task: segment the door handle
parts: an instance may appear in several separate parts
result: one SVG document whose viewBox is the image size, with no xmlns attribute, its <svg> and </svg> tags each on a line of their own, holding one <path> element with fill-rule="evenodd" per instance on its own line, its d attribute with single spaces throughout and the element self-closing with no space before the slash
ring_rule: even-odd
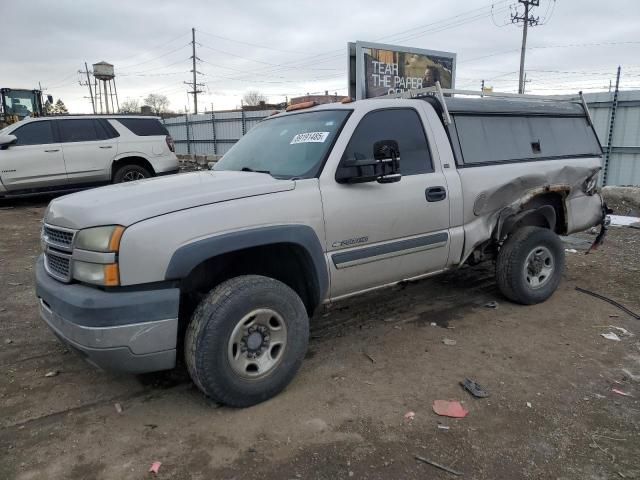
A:
<svg viewBox="0 0 640 480">
<path fill-rule="evenodd" d="M 425 194 L 427 202 L 435 202 L 444 200 L 446 197 L 446 189 L 440 185 L 435 187 L 431 187 L 426 189 Z"/>
<path fill-rule="evenodd" d="M 113 147 L 111 146 L 101 146 L 98 148 L 105 149 L 110 149 Z"/>
<path fill-rule="evenodd" d="M 57 152 L 60 150 L 58 149 L 48 149 L 46 150 L 43 151 L 49 153 L 53 152 Z"/>
</svg>

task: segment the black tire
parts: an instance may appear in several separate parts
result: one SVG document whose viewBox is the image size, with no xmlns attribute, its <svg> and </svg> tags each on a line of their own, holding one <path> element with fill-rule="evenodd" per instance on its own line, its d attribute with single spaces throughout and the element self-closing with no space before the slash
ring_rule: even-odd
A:
<svg viewBox="0 0 640 480">
<path fill-rule="evenodd" d="M 113 179 L 113 183 L 119 183 L 143 179 L 148 178 L 152 176 L 151 172 L 145 168 L 139 165 L 133 164 L 127 164 L 118 168 L 115 173 Z"/>
<path fill-rule="evenodd" d="M 509 236 L 498 253 L 496 269 L 496 275 L 498 286 L 502 294 L 510 300 L 517 303 L 528 305 L 540 303 L 548 299 L 558 287 L 564 270 L 565 254 L 561 240 L 554 232 L 546 228 L 527 226 L 517 230 Z M 549 267 L 546 263 L 546 258 L 550 259 L 551 270 L 548 275 L 544 269 Z"/>
<path fill-rule="evenodd" d="M 198 305 L 187 328 L 185 339 L 185 360 L 191 377 L 198 388 L 215 401 L 234 407 L 247 407 L 264 401 L 280 393 L 290 382 L 298 371 L 307 350 L 309 333 L 309 320 L 303 301 L 290 287 L 274 279 L 255 275 L 247 275 L 231 279 L 214 288 Z M 259 309 L 268 309 L 277 313 L 284 322 L 286 342 L 280 353 L 279 360 L 265 376 L 258 378 L 246 378 L 234 370 L 231 357 L 232 337 L 241 326 L 241 321 Z M 272 355 L 268 349 L 259 355 Z M 249 354 L 240 352 L 240 356 Z"/>
</svg>

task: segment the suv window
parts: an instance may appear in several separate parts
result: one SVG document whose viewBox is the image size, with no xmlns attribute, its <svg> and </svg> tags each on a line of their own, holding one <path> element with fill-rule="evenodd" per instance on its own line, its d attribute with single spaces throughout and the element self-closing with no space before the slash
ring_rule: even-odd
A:
<svg viewBox="0 0 640 480">
<path fill-rule="evenodd" d="M 61 142 L 72 142 L 95 141 L 100 139 L 96 129 L 96 122 L 92 119 L 70 119 L 68 120 L 58 120 Z"/>
<path fill-rule="evenodd" d="M 17 137 L 16 145 L 33 145 L 50 144 L 55 142 L 52 127 L 52 121 L 34 121 L 36 122 L 31 122 L 18 128 L 11 133 Z"/>
<path fill-rule="evenodd" d="M 117 118 L 116 120 L 123 125 L 137 136 L 156 136 L 160 135 L 165 136 L 169 135 L 169 134 L 165 127 L 156 119 L 150 118 L 151 119 L 131 118 Z"/>
<path fill-rule="evenodd" d="M 359 123 L 342 157 L 342 161 L 349 159 L 361 160 L 374 158 L 373 146 L 375 142 L 383 140 L 394 140 L 398 143 L 400 155 L 400 171 L 403 176 L 428 173 L 434 171 L 427 141 L 421 121 L 416 111 L 412 109 L 388 109 L 368 113 Z"/>
</svg>

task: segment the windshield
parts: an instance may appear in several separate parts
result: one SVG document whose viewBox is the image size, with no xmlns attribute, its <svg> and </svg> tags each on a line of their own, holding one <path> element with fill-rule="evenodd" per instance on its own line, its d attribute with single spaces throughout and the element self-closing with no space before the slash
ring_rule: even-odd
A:
<svg viewBox="0 0 640 480">
<path fill-rule="evenodd" d="M 5 94 L 5 113 L 9 115 L 16 115 L 21 118 L 32 115 L 34 111 L 34 98 L 35 96 L 33 92 L 26 90 L 11 90 Z"/>
<path fill-rule="evenodd" d="M 251 130 L 234 145 L 215 166 L 213 170 L 256 171 L 270 174 L 276 178 L 311 178 L 317 175 L 328 152 L 351 110 L 325 110 L 289 115 L 266 120 Z"/>
</svg>

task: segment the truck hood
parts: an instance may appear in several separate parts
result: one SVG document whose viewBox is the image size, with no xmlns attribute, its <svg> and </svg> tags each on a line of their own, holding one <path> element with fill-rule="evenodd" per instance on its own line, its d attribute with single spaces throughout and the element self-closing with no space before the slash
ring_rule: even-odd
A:
<svg viewBox="0 0 640 480">
<path fill-rule="evenodd" d="M 51 202 L 45 216 L 45 221 L 50 224 L 73 229 L 78 229 L 104 225 L 119 225 L 128 226 L 145 219 L 194 207 L 248 197 L 292 190 L 296 187 L 294 181 L 276 179 L 267 174 L 248 172 L 224 171 L 203 171 L 123 183 L 85 191 L 61 197 Z"/>
</svg>

